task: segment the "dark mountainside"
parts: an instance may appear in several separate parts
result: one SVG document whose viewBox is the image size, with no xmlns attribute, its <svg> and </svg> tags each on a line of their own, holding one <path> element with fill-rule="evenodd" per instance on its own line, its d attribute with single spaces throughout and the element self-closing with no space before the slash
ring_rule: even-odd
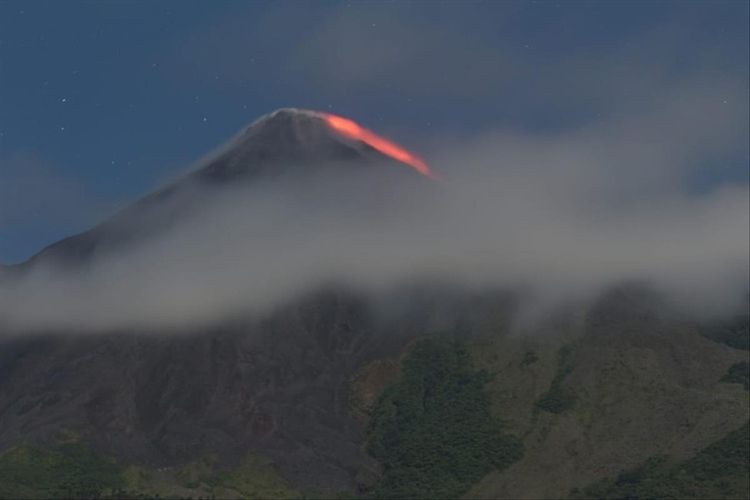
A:
<svg viewBox="0 0 750 500">
<path fill-rule="evenodd" d="M 366 298 L 345 290 L 322 290 L 259 319 L 234 318 L 203 329 L 165 336 L 149 331 L 122 331 L 83 336 L 46 332 L 30 336 L 0 336 L 0 497 L 142 496 L 300 498 L 340 494 L 379 497 L 588 498 L 652 497 L 747 498 L 747 445 L 742 441 L 749 415 L 746 375 L 748 326 L 746 315 L 703 326 L 671 315 L 645 289 L 623 285 L 604 296 L 589 309 L 565 312 L 524 337 L 510 333 L 517 299 L 508 294 L 478 296 L 445 290 L 425 290 L 411 295 L 403 313 L 386 319 L 375 313 Z M 45 261 L 83 267 L 93 258 L 152 237 L 190 211 L 200 209 L 199 201 L 179 195 L 196 186 L 220 186 L 283 175 L 300 176 L 308 169 L 342 163 L 351 168 L 392 162 L 367 146 L 334 134 L 315 113 L 282 109 L 258 120 L 208 163 L 87 232 L 56 243 L 18 267 L 0 269 L 8 280 Z M 397 165 L 405 178 L 420 178 L 413 170 Z M 716 471 L 705 463 L 725 464 Z"/>
</svg>

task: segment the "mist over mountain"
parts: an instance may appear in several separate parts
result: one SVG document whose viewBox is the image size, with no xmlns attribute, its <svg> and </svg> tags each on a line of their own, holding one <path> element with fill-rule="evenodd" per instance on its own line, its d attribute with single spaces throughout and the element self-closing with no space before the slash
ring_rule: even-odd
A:
<svg viewBox="0 0 750 500">
<path fill-rule="evenodd" d="M 196 168 L 90 230 L 56 243 L 6 273 L 13 276 L 0 284 L 0 319 L 9 331 L 109 331 L 124 328 L 175 328 L 212 322 L 227 317 L 264 314 L 322 288 L 339 286 L 382 299 L 404 287 L 434 283 L 476 292 L 506 290 L 524 293 L 531 316 L 566 305 L 589 303 L 609 287 L 633 281 L 654 287 L 676 308 L 697 317 L 724 314 L 745 306 L 748 268 L 748 187 L 728 184 L 704 193 L 691 193 L 678 186 L 691 167 L 684 162 L 686 147 L 695 150 L 690 156 L 710 154 L 718 138 L 698 136 L 690 143 L 662 141 L 620 156 L 611 135 L 617 133 L 625 146 L 650 133 L 651 124 L 677 118 L 683 109 L 665 101 L 663 108 L 603 122 L 598 127 L 546 139 L 494 131 L 469 141 L 455 141 L 434 149 L 428 159 L 441 180 L 420 176 L 416 170 L 329 126 L 322 113 L 292 109 L 280 110 L 258 119 Z M 661 179 L 651 170 L 658 162 Z M 675 134 L 688 138 L 690 129 Z"/>
</svg>

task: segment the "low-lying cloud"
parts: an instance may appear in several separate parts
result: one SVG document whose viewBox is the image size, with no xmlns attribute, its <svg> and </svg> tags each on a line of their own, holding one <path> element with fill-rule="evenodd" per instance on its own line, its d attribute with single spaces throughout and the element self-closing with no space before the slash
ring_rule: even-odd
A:
<svg viewBox="0 0 750 500">
<path fill-rule="evenodd" d="M 526 290 L 546 307 L 594 298 L 609 286 L 628 281 L 649 283 L 687 311 L 699 314 L 721 313 L 746 304 L 750 253 L 750 194 L 746 183 L 712 182 L 696 190 L 690 179 L 728 150 L 737 151 L 747 130 L 747 97 L 741 84 L 730 81 L 694 81 L 669 88 L 656 108 L 651 105 L 574 130 L 549 135 L 493 129 L 468 139 L 444 140 L 426 155 L 442 181 L 414 180 L 390 164 L 365 171 L 345 168 L 215 189 L 196 195 L 202 205 L 169 229 L 131 248 L 97 256 L 85 270 L 73 273 L 41 263 L 19 281 L 0 285 L 0 322 L 6 330 L 97 331 L 127 328 L 188 328 L 240 314 L 259 315 L 326 286 L 341 286 L 379 295 L 416 283 L 438 282 L 472 290 Z M 734 100 L 731 107 L 712 97 L 717 88 Z"/>
</svg>

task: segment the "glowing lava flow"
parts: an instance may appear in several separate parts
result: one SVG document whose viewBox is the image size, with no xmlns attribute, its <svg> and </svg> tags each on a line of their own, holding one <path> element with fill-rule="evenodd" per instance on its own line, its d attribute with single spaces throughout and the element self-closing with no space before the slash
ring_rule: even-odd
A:
<svg viewBox="0 0 750 500">
<path fill-rule="evenodd" d="M 435 178 L 435 176 L 429 167 L 423 160 L 396 144 L 362 127 L 353 121 L 339 116 L 323 113 L 323 117 L 331 128 L 349 138 L 362 141 L 378 151 L 412 167 L 422 174 L 431 178 Z"/>
</svg>

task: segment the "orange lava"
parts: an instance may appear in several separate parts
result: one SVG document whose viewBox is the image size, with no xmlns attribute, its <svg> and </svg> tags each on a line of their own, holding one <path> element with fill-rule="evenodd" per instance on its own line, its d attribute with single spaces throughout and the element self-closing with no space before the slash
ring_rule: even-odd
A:
<svg viewBox="0 0 750 500">
<path fill-rule="evenodd" d="M 431 178 L 435 178 L 435 176 L 429 167 L 423 160 L 396 144 L 362 127 L 353 121 L 342 117 L 330 114 L 324 113 L 323 116 L 329 126 L 341 134 L 350 138 L 364 142 L 378 151 L 414 168 L 421 174 Z"/>
</svg>

